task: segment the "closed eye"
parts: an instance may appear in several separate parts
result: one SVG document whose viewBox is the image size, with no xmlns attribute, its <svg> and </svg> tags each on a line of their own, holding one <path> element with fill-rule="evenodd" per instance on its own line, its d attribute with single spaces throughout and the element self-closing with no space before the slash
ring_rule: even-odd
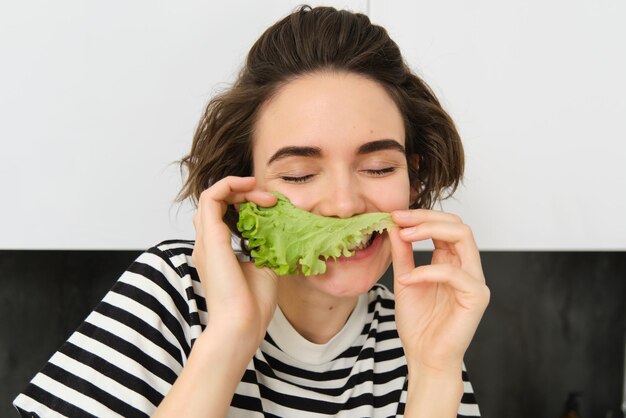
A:
<svg viewBox="0 0 626 418">
<path fill-rule="evenodd" d="M 303 183 L 307 181 L 313 177 L 315 175 L 311 174 L 310 175 L 300 176 L 282 176 L 281 179 L 287 182 L 294 183 Z"/>
<path fill-rule="evenodd" d="M 396 169 L 396 167 L 386 167 L 388 168 L 363 170 L 365 172 L 374 176 L 382 176 L 386 174 L 393 173 Z"/>
<path fill-rule="evenodd" d="M 280 178 L 284 181 L 291 183 L 304 183 L 311 179 L 315 176 L 313 173 L 309 175 L 299 176 L 281 176 Z M 363 170 L 361 171 L 376 177 L 381 176 L 392 173 L 396 171 L 396 167 L 388 167 L 380 169 L 374 169 Z"/>
</svg>

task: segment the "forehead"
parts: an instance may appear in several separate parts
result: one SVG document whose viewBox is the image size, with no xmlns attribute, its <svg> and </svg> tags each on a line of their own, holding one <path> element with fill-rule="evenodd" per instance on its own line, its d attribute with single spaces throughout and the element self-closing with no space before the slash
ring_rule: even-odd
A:
<svg viewBox="0 0 626 418">
<path fill-rule="evenodd" d="M 402 116 L 394 101 L 383 87 L 378 83 L 362 76 L 351 73 L 324 72 L 306 75 L 291 81 L 280 88 L 275 95 L 260 108 L 254 130 L 253 150 L 255 159 L 265 159 L 279 148 L 287 146 L 315 146 L 328 151 L 337 152 L 354 150 L 362 143 L 383 138 L 396 140 L 404 146 L 404 126 Z"/>
</svg>

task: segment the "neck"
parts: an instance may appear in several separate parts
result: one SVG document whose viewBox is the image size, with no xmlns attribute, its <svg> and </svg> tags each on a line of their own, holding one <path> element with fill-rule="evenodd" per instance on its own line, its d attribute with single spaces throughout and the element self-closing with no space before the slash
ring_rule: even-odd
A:
<svg viewBox="0 0 626 418">
<path fill-rule="evenodd" d="M 342 329 L 356 305 L 358 300 L 356 296 L 341 298 L 328 295 L 310 288 L 303 291 L 305 279 L 298 277 L 279 278 L 278 289 L 278 305 L 289 322 L 300 335 L 311 342 L 318 344 L 323 344 L 328 342 Z"/>
</svg>

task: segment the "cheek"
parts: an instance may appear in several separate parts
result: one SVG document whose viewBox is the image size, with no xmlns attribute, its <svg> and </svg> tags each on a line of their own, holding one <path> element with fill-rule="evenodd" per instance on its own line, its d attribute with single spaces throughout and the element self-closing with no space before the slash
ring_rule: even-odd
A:
<svg viewBox="0 0 626 418">
<path fill-rule="evenodd" d="M 396 210 L 408 209 L 410 204 L 410 189 L 408 179 L 406 181 L 402 180 L 382 184 L 383 182 L 372 185 L 367 189 L 368 200 L 374 203 L 378 211 L 389 212 Z"/>
<path fill-rule="evenodd" d="M 385 212 L 402 209 L 408 209 L 410 204 L 410 190 L 408 178 L 398 176 L 385 179 L 365 179 L 355 190 L 361 198 L 366 200 L 367 211 L 372 212 L 376 211 Z M 322 199 L 334 199 L 332 178 L 318 180 L 312 183 L 300 184 L 291 184 L 272 181 L 265 184 L 262 178 L 257 178 L 257 185 L 260 189 L 268 191 L 278 191 L 287 197 L 298 208 L 309 211 L 314 211 Z"/>
<path fill-rule="evenodd" d="M 298 208 L 308 211 L 313 212 L 320 199 L 320 194 L 315 190 L 311 188 L 301 187 L 287 185 L 276 189 L 278 191 L 287 196 L 292 203 Z"/>
<path fill-rule="evenodd" d="M 360 195 L 360 199 L 364 199 L 367 212 L 389 212 L 400 209 L 407 209 L 409 206 L 409 194 L 400 192 L 404 189 L 399 185 L 392 186 L 374 185 L 370 184 L 361 188 Z M 329 187 L 325 186 L 321 184 L 309 186 L 296 186 L 284 185 L 273 189 L 287 196 L 294 205 L 301 209 L 313 212 L 328 199 L 335 201 L 335 193 L 328 193 Z"/>
</svg>

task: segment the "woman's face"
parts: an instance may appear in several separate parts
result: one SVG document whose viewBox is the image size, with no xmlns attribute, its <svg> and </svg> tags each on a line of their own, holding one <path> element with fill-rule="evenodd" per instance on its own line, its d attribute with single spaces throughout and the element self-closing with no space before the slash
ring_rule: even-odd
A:
<svg viewBox="0 0 626 418">
<path fill-rule="evenodd" d="M 410 207 L 410 189 L 406 158 L 404 153 L 405 133 L 401 113 L 389 95 L 378 83 L 353 73 L 322 72 L 300 77 L 283 86 L 260 110 L 254 132 L 253 155 L 254 174 L 259 188 L 269 191 L 279 191 L 290 199 L 297 207 L 322 216 L 345 218 L 368 212 L 387 212 Z M 306 285 L 334 296 L 353 296 L 366 292 L 382 275 L 390 264 L 390 244 L 387 234 L 381 234 L 367 249 L 358 251 L 354 257 L 328 261 L 326 274 L 299 279 Z"/>
</svg>

